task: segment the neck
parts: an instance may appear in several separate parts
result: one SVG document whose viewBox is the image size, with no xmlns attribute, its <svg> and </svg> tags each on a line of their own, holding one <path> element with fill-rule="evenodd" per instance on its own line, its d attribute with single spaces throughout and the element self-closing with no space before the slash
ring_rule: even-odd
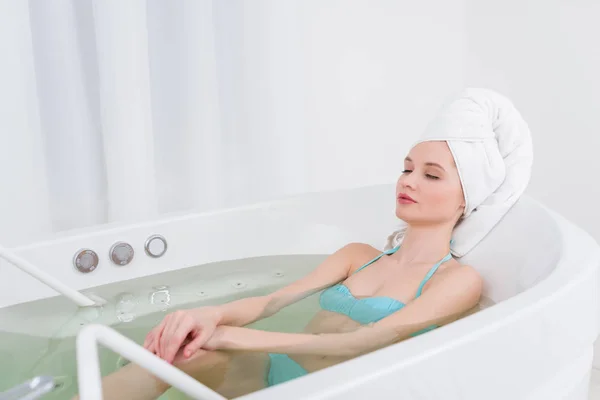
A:
<svg viewBox="0 0 600 400">
<path fill-rule="evenodd" d="M 450 251 L 450 243 L 453 226 L 437 225 L 408 226 L 399 250 L 391 256 L 402 264 L 435 263 L 447 255 Z"/>
</svg>

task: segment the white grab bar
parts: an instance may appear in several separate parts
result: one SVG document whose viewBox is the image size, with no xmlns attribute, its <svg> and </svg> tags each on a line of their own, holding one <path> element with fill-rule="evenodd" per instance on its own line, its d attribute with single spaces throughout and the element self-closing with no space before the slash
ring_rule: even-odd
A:
<svg viewBox="0 0 600 400">
<path fill-rule="evenodd" d="M 136 343 L 107 326 L 96 324 L 89 324 L 79 332 L 76 344 L 79 400 L 103 400 L 101 376 L 98 354 L 98 343 L 102 344 L 127 359 L 143 367 L 155 375 L 192 398 L 200 400 L 226 400 L 226 398 L 202 384 L 182 371 L 153 354 Z"/>
<path fill-rule="evenodd" d="M 68 298 L 81 307 L 89 307 L 103 304 L 105 302 L 101 299 L 94 300 L 73 289 L 59 281 L 34 265 L 5 248 L 0 245 L 0 257 L 3 258 L 20 269 Z"/>
</svg>

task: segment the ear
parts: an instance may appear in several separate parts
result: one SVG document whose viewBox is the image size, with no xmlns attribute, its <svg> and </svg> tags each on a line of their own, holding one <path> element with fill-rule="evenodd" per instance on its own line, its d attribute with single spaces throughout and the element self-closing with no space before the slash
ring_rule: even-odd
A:
<svg viewBox="0 0 600 400">
<path fill-rule="evenodd" d="M 456 221 L 457 224 L 463 219 L 465 210 L 465 206 L 461 204 L 457 211 L 458 217 Z"/>
</svg>

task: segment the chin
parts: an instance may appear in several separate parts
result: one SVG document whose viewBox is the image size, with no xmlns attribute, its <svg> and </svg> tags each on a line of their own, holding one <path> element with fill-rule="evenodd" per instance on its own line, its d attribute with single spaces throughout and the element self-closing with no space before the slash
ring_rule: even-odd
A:
<svg viewBox="0 0 600 400">
<path fill-rule="evenodd" d="M 417 219 L 414 212 L 407 212 L 409 211 L 405 208 L 401 206 L 398 206 L 397 205 L 395 215 L 396 213 L 396 217 L 408 223 L 413 220 Z"/>
<path fill-rule="evenodd" d="M 424 212 L 423 210 L 419 210 L 409 206 L 398 205 L 395 211 L 396 217 L 401 220 L 410 225 L 422 225 L 427 224 L 436 223 L 437 218 L 430 212 Z"/>
</svg>

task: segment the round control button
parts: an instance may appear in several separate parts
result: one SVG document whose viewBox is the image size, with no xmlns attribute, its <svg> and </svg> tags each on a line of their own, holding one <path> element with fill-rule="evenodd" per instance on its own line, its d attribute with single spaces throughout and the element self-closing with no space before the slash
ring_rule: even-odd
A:
<svg viewBox="0 0 600 400">
<path fill-rule="evenodd" d="M 119 266 L 123 266 L 129 264 L 132 260 L 134 256 L 134 250 L 132 246 L 127 243 L 123 242 L 116 242 L 111 248 L 109 252 L 109 257 L 113 263 Z"/>
<path fill-rule="evenodd" d="M 145 250 L 147 254 L 151 257 L 156 258 L 160 257 L 166 253 L 167 249 L 167 244 L 166 240 L 163 236 L 159 235 L 151 235 L 146 241 L 145 246 Z"/>
<path fill-rule="evenodd" d="M 75 268 L 79 271 L 83 273 L 88 273 L 94 271 L 97 267 L 99 263 L 99 259 L 97 253 L 90 249 L 80 249 L 75 255 L 73 259 L 73 263 Z"/>
</svg>

